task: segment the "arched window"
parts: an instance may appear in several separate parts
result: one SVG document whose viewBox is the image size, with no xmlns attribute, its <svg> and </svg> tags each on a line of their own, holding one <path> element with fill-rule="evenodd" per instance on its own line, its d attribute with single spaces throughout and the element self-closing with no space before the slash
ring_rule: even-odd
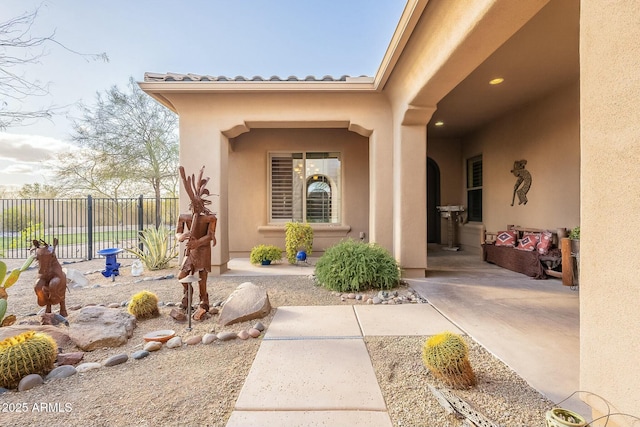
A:
<svg viewBox="0 0 640 427">
<path fill-rule="evenodd" d="M 330 222 L 331 216 L 331 186 L 327 177 L 322 175 L 313 175 L 308 178 L 307 183 L 307 192 L 306 205 L 307 222 Z"/>
</svg>

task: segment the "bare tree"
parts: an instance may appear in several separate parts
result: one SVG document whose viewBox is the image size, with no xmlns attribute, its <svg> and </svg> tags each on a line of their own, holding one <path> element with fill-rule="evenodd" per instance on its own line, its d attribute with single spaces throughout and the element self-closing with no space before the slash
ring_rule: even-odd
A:
<svg viewBox="0 0 640 427">
<path fill-rule="evenodd" d="M 55 165 L 56 183 L 60 189 L 62 195 L 73 197 L 79 197 L 89 194 L 95 197 L 116 198 L 126 196 L 132 197 L 136 195 L 130 192 L 127 186 L 127 177 L 123 170 L 117 170 L 112 167 L 109 157 L 103 153 L 98 153 L 88 149 L 80 149 L 66 153 L 59 153 L 56 157 Z"/>
<path fill-rule="evenodd" d="M 95 106 L 82 106 L 83 116 L 74 122 L 72 138 L 77 145 L 96 153 L 99 168 L 113 181 L 135 183 L 152 187 L 156 200 L 156 227 L 161 223 L 161 199 L 163 187 L 172 183 L 175 189 L 178 161 L 178 149 L 177 116 L 157 103 L 140 89 L 134 79 L 130 78 L 127 91 L 121 91 L 116 85 L 103 94 L 98 92 Z"/>
<path fill-rule="evenodd" d="M 101 60 L 108 61 L 107 54 L 83 54 L 73 50 L 55 40 L 55 32 L 45 36 L 36 36 L 31 32 L 39 12 L 39 8 L 32 11 L 0 23 L 0 129 L 19 124 L 29 119 L 49 118 L 63 107 L 49 107 L 33 110 L 22 110 L 16 106 L 26 99 L 35 96 L 43 96 L 49 94 L 48 83 L 28 79 L 21 70 L 25 65 L 38 63 L 46 54 L 46 45 L 56 45 L 71 53 L 81 56 L 88 60 Z"/>
</svg>

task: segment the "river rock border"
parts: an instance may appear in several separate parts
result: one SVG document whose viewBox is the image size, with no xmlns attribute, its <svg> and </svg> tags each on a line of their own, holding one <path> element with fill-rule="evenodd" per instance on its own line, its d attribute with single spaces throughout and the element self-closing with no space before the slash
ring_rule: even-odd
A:
<svg viewBox="0 0 640 427">
<path fill-rule="evenodd" d="M 259 338 L 266 328 L 261 322 L 257 322 L 250 328 L 239 332 L 227 331 L 222 331 L 218 333 L 209 333 L 202 335 L 193 336 L 183 341 L 181 336 L 176 336 L 172 338 L 165 343 L 154 341 L 147 342 L 144 346 L 142 350 L 135 350 L 130 356 L 125 353 L 117 354 L 109 357 L 102 362 L 87 362 L 74 366 L 67 364 L 60 364 L 65 358 L 66 354 L 58 354 L 57 366 L 47 374 L 44 378 L 38 374 L 30 374 L 21 379 L 18 386 L 17 391 L 20 392 L 28 390 L 52 380 L 70 377 L 78 373 L 84 373 L 93 370 L 120 365 L 126 362 L 131 358 L 137 360 L 147 357 L 153 352 L 157 352 L 163 348 L 174 349 L 199 345 L 209 345 L 217 341 L 229 341 L 237 339 L 246 340 L 252 338 Z M 4 388 L 0 388 L 0 395 L 11 390 Z M 83 352 L 76 352 L 72 354 L 78 355 Z"/>
</svg>

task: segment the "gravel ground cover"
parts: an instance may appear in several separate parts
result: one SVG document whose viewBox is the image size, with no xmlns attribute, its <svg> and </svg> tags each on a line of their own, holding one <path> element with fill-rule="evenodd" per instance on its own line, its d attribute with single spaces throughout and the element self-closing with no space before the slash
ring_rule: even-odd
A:
<svg viewBox="0 0 640 427">
<path fill-rule="evenodd" d="M 260 338 L 246 340 L 218 341 L 173 349 L 164 348 L 141 360 L 129 359 L 126 363 L 48 381 L 43 385 L 22 392 L 12 391 L 0 394 L 0 426 L 225 426 L 260 344 Z M 75 289 L 71 284 L 67 299 L 67 307 L 126 302 L 133 294 L 145 289 L 156 293 L 163 304 L 158 318 L 139 321 L 132 338 L 122 347 L 101 349 L 85 353 L 83 362 L 102 362 L 111 356 L 123 353 L 130 355 L 144 346 L 143 335 L 154 330 L 173 329 L 185 341 L 190 337 L 214 332 L 246 330 L 256 322 L 251 321 L 222 328 L 216 322 L 216 315 L 202 322 L 193 322 L 193 331 L 186 332 L 186 323 L 178 323 L 169 316 L 169 302 L 178 302 L 181 297 L 181 285 L 173 278 L 160 279 L 178 273 L 175 265 L 166 270 L 143 273 L 144 282 L 130 275 L 127 260 L 123 261 L 121 275 L 113 282 L 98 273 L 104 266 L 104 259 L 64 265 L 82 271 L 89 280 L 89 286 Z M 422 364 L 421 353 L 425 337 L 369 337 L 365 341 L 394 426 L 461 426 L 463 422 L 446 413 L 428 390 L 427 384 L 443 387 Z M 544 426 L 544 413 L 553 405 L 511 370 L 471 339 L 467 339 L 470 349 L 470 360 L 478 378 L 478 386 L 470 390 L 456 391 L 457 395 L 472 403 L 476 409 L 504 427 Z M 208 286 L 211 303 L 222 301 L 242 282 L 249 281 L 267 289 L 273 309 L 268 316 L 260 320 L 267 328 L 277 308 L 283 306 L 362 304 L 362 300 L 346 299 L 315 285 L 311 278 L 303 276 L 222 277 L 210 277 Z M 18 283 L 8 290 L 8 313 L 18 316 L 17 323 L 36 322 L 40 319 L 33 286 L 37 270 L 33 268 L 23 273 Z M 9 268 L 19 266 L 22 262 L 9 260 Z M 78 351 L 71 344 L 60 352 Z M 398 292 L 406 293 L 410 290 L 404 285 Z"/>
</svg>

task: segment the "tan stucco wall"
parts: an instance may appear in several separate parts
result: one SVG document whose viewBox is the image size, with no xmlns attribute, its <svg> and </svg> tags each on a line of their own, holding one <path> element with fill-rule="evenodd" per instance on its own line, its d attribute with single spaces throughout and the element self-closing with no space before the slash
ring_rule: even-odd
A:
<svg viewBox="0 0 640 427">
<path fill-rule="evenodd" d="M 310 129 L 327 128 L 344 128 L 365 136 L 368 143 L 368 157 L 364 156 L 361 160 L 368 170 L 369 203 L 359 206 L 360 213 L 369 217 L 368 228 L 364 230 L 368 240 L 375 241 L 393 252 L 393 184 L 393 143 L 392 121 L 388 101 L 384 95 L 375 93 L 299 92 L 223 93 L 184 93 L 179 87 L 163 90 L 162 95 L 180 115 L 180 162 L 188 171 L 197 171 L 202 165 L 206 165 L 206 172 L 211 178 L 209 188 L 214 196 L 212 208 L 218 215 L 218 245 L 213 249 L 212 262 L 214 273 L 224 271 L 229 258 L 230 230 L 228 159 L 232 147 L 228 140 L 236 138 L 246 132 L 264 128 L 283 129 L 306 128 Z M 181 209 L 186 211 L 188 200 L 181 192 Z M 363 224 L 357 219 L 353 230 L 359 233 Z M 318 233 L 320 248 L 326 244 L 320 241 L 322 233 Z"/>
<path fill-rule="evenodd" d="M 580 65 L 581 71 L 582 202 L 580 299 L 581 305 L 581 389 L 597 393 L 613 404 L 613 410 L 640 416 L 640 308 L 640 285 L 638 279 L 640 259 L 635 233 L 640 227 L 640 181 L 637 176 L 640 160 L 640 81 L 639 72 L 640 9 L 634 1 L 589 0 L 581 3 Z M 613 416 L 609 425 L 631 425 L 631 420 Z M 601 412 L 607 410 L 596 398 L 588 401 Z"/>
<path fill-rule="evenodd" d="M 461 168 L 464 177 L 467 159 L 481 154 L 483 158 L 483 223 L 488 231 L 498 231 L 510 224 L 543 229 L 571 228 L 580 224 L 580 152 L 579 119 L 579 84 L 575 83 L 561 88 L 537 101 L 494 121 L 472 136 L 466 138 L 462 144 Z M 527 159 L 526 169 L 531 173 L 532 181 L 527 204 L 519 205 L 517 196 L 513 207 L 511 205 L 513 189 L 517 179 L 511 172 L 515 160 Z M 461 244 L 468 249 L 474 247 L 479 250 L 481 228 L 476 224 L 470 223 L 462 227 L 460 234 Z M 466 180 L 462 179 L 460 198 L 466 205 Z"/>
<path fill-rule="evenodd" d="M 336 151 L 341 153 L 342 184 L 341 224 L 350 226 L 350 232 L 329 232 L 330 226 L 323 226 L 325 231 L 316 233 L 314 240 L 314 256 L 320 255 L 323 250 L 345 238 L 358 239 L 360 231 L 368 235 L 369 225 L 367 208 L 369 204 L 368 139 L 345 129 L 256 129 L 241 135 L 230 142 L 232 150 L 229 155 L 229 230 L 230 241 L 229 248 L 231 257 L 242 256 L 246 257 L 253 246 L 263 243 L 276 245 L 284 249 L 285 245 L 283 225 L 279 231 L 260 231 L 259 228 L 268 225 L 267 201 L 268 197 L 268 153 L 280 151 L 311 151 L 315 152 Z"/>
</svg>

